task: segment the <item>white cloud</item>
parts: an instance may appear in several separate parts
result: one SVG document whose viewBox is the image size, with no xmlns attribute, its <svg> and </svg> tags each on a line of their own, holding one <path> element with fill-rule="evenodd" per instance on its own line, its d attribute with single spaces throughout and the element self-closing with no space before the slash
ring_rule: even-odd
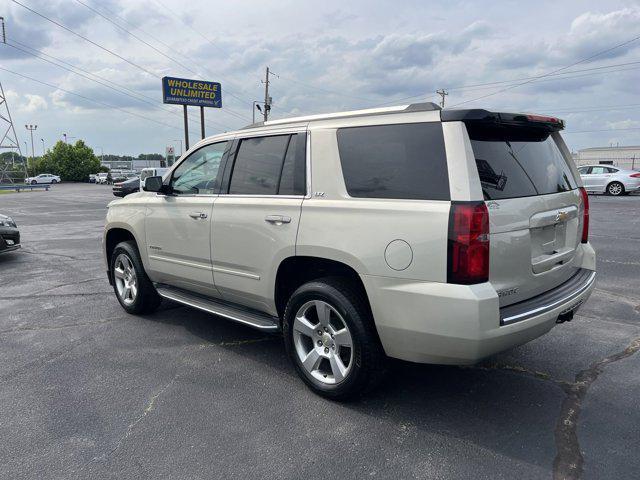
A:
<svg viewBox="0 0 640 480">
<path fill-rule="evenodd" d="M 18 110 L 22 112 L 29 113 L 42 112 L 40 111 L 45 110 L 48 108 L 48 104 L 45 98 L 39 95 L 35 94 L 24 94 L 24 101 L 20 102 L 18 106 Z"/>
<path fill-rule="evenodd" d="M 394 2 L 387 0 L 329 0 L 314 4 L 312 16 L 307 3 L 284 0 L 230 2 L 213 6 L 209 0 L 194 0 L 163 12 L 155 2 L 108 0 L 90 3 L 95 9 L 107 8 L 137 25 L 136 34 L 206 78 L 222 82 L 223 110 L 207 109 L 206 118 L 233 129 L 251 121 L 251 101 L 262 98 L 265 65 L 281 76 L 272 78 L 271 91 L 274 101 L 273 117 L 370 107 L 380 104 L 433 100 L 435 89 L 539 75 L 574 62 L 633 37 L 640 22 L 640 7 L 621 4 L 626 0 L 569 0 L 554 4 L 552 12 L 535 4 L 503 1 L 477 3 L 445 0 Z M 32 57 L 19 57 L 9 48 L 4 49 L 2 66 L 99 101 L 176 125 L 169 138 L 179 138 L 181 125 L 180 107 L 161 105 L 159 80 L 13 4 L 9 5 L 8 36 L 103 77 L 118 90 L 120 84 L 149 97 L 166 112 Z M 167 131 L 141 118 L 132 117 L 69 94 L 0 72 L 4 87 L 14 93 L 9 106 L 17 111 L 17 123 L 37 122 L 44 136 L 58 137 L 63 130 L 97 143 L 107 151 L 135 153 L 165 148 Z M 521 109 L 553 114 L 553 109 L 578 109 L 592 106 L 638 103 L 637 70 L 531 83 L 465 105 L 471 107 Z M 195 75 L 122 31 L 79 4 L 62 5 L 61 0 L 35 0 L 29 5 L 156 74 L 191 77 Z M 603 111 L 571 114 L 568 130 L 602 129 L 640 120 L 636 112 Z M 640 40 L 614 51 L 581 68 L 636 60 Z M 451 89 L 447 102 L 451 105 L 501 90 L 504 84 L 470 89 Z M 608 137 L 598 134 L 569 137 L 576 147 L 590 146 L 586 142 L 601 143 Z M 621 143 L 637 131 L 620 131 Z M 178 22 L 181 16 L 202 36 Z M 144 31 L 163 41 L 160 45 Z M 248 120 L 236 118 L 230 109 Z"/>
</svg>

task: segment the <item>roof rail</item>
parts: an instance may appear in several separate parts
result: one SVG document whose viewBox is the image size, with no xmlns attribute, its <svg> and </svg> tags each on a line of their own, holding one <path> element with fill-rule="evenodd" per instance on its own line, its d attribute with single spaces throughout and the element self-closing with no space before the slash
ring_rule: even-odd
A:
<svg viewBox="0 0 640 480">
<path fill-rule="evenodd" d="M 431 111 L 442 110 L 440 106 L 432 102 L 424 102 L 422 103 L 417 103 L 411 104 L 406 107 L 404 111 L 410 112 L 419 111 Z"/>
<path fill-rule="evenodd" d="M 326 114 L 311 115 L 260 122 L 253 123 L 242 128 L 246 129 L 262 127 L 267 127 L 292 123 L 300 123 L 312 121 L 327 120 L 341 118 L 346 118 L 370 115 L 380 115 L 397 113 L 412 112 L 438 111 L 442 109 L 437 104 L 430 102 L 416 103 L 408 105 L 403 105 L 386 107 L 382 107 L 360 110 L 330 113 Z"/>
</svg>

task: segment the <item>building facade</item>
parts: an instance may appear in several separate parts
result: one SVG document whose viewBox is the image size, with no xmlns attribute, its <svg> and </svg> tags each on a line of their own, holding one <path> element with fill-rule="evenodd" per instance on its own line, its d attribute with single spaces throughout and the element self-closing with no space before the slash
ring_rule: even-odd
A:
<svg viewBox="0 0 640 480">
<path fill-rule="evenodd" d="M 640 169 L 640 146 L 618 146 L 614 147 L 597 147 L 582 149 L 573 155 L 576 165 L 599 164 L 609 164 L 626 169 Z"/>
</svg>

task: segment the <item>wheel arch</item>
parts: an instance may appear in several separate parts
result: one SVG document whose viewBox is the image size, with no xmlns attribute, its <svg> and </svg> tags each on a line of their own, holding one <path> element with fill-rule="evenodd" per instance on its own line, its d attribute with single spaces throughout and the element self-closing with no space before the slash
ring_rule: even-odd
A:
<svg viewBox="0 0 640 480">
<path fill-rule="evenodd" d="M 274 291 L 274 297 L 277 313 L 282 318 L 288 300 L 293 292 L 304 283 L 327 276 L 337 276 L 347 278 L 364 294 L 371 314 L 370 302 L 364 284 L 358 273 L 354 267 L 343 262 L 325 257 L 313 256 L 291 256 L 282 260 L 279 264 L 275 278 Z"/>
<path fill-rule="evenodd" d="M 110 270 L 112 252 L 118 244 L 124 241 L 133 241 L 138 249 L 143 264 L 146 268 L 145 261 L 145 252 L 141 251 L 140 247 L 141 243 L 132 229 L 125 225 L 116 224 L 110 226 L 105 231 L 103 241 L 104 258 L 106 263 L 110 284 L 113 281 Z"/>
</svg>

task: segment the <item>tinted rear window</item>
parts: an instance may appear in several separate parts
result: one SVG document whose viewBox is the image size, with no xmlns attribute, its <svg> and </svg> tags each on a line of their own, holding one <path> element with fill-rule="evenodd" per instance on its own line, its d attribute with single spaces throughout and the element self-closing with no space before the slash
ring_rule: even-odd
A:
<svg viewBox="0 0 640 480">
<path fill-rule="evenodd" d="M 450 200 L 450 193 L 445 150 L 441 123 L 436 122 L 357 127 L 339 129 L 337 135 L 340 158 L 347 191 L 351 197 L 376 198 Z"/>
<path fill-rule="evenodd" d="M 471 142 L 485 199 L 502 199 L 551 194 L 571 190 L 577 187 L 567 163 L 554 139 L 550 135 L 543 139 L 538 138 L 525 140 L 519 135 L 516 140 L 512 140 L 507 132 L 499 138 L 493 135 L 488 139 L 482 135 L 470 131 Z"/>
</svg>

